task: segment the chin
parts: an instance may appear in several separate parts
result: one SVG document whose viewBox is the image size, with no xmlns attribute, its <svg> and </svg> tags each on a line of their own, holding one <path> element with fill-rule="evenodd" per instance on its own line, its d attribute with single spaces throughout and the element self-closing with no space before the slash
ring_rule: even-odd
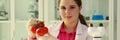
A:
<svg viewBox="0 0 120 40">
<path fill-rule="evenodd" d="M 72 22 L 76 20 L 71 18 L 69 19 L 63 19 L 64 22 Z"/>
<path fill-rule="evenodd" d="M 65 20 L 64 22 L 70 23 L 74 21 L 71 20 Z"/>
</svg>

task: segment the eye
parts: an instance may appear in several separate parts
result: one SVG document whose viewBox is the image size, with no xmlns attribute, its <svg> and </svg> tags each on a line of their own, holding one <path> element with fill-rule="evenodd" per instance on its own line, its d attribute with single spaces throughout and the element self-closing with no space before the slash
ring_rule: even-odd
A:
<svg viewBox="0 0 120 40">
<path fill-rule="evenodd" d="M 70 6 L 70 9 L 74 9 L 75 7 L 74 6 Z"/>
<path fill-rule="evenodd" d="M 65 10 L 66 8 L 63 6 L 60 8 Z"/>
</svg>

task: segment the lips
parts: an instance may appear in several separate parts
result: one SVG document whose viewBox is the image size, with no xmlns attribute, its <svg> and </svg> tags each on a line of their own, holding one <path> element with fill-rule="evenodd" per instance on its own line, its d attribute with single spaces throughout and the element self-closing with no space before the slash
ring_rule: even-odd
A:
<svg viewBox="0 0 120 40">
<path fill-rule="evenodd" d="M 71 18 L 73 17 L 71 16 L 66 16 L 66 18 L 70 19 Z"/>
</svg>

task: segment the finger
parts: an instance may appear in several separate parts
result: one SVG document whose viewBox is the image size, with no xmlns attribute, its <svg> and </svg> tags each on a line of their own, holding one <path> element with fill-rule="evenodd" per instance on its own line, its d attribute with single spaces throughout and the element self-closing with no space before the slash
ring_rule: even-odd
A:
<svg viewBox="0 0 120 40">
<path fill-rule="evenodd" d="M 28 20 L 28 21 L 26 25 L 26 28 L 29 29 L 30 29 L 31 26 L 33 26 L 37 24 L 37 20 L 35 19 L 32 19 Z"/>
<path fill-rule="evenodd" d="M 35 19 L 30 19 L 30 24 L 33 25 L 37 24 L 37 20 Z"/>
</svg>

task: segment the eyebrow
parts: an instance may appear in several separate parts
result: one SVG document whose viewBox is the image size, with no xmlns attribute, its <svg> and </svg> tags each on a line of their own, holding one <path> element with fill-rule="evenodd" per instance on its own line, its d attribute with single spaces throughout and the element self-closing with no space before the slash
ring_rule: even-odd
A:
<svg viewBox="0 0 120 40">
<path fill-rule="evenodd" d="M 69 6 L 73 6 L 73 7 L 77 5 L 71 5 Z M 61 7 L 63 7 L 62 5 Z"/>
<path fill-rule="evenodd" d="M 75 5 L 69 5 L 72 6 L 77 6 Z"/>
</svg>

